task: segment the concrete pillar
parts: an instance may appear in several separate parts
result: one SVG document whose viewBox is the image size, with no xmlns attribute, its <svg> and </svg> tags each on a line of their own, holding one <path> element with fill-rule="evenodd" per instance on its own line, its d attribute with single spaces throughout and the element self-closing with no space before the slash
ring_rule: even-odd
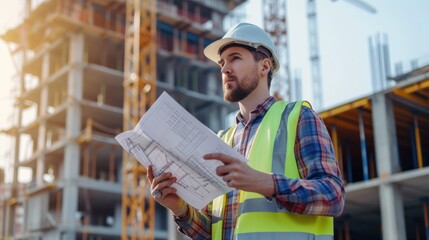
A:
<svg viewBox="0 0 429 240">
<path fill-rule="evenodd" d="M 42 214 L 42 209 L 45 209 L 42 195 L 35 195 L 27 200 L 27 205 L 26 212 L 27 214 L 26 219 L 27 223 L 26 230 L 33 231 L 35 231 L 40 230 L 41 226 Z"/>
<path fill-rule="evenodd" d="M 207 95 L 212 96 L 217 96 L 218 88 L 219 85 L 223 85 L 222 84 L 218 84 L 218 81 L 222 81 L 217 77 L 220 76 L 216 74 L 212 71 L 208 71 L 207 78 L 207 85 L 208 83 L 207 90 Z M 219 69 L 219 73 L 220 75 L 220 71 Z"/>
<path fill-rule="evenodd" d="M 114 224 L 113 228 L 116 229 L 121 230 L 122 222 L 122 206 L 121 204 L 117 204 L 115 205 L 114 214 Z"/>
<path fill-rule="evenodd" d="M 226 115 L 226 113 L 222 111 L 222 106 L 214 105 L 216 104 L 211 104 L 209 107 L 209 112 L 205 114 L 207 114 L 209 115 L 208 120 L 208 127 L 215 131 L 215 133 L 219 130 L 223 129 L 223 125 L 224 125 L 222 121 L 223 121 Z"/>
<path fill-rule="evenodd" d="M 13 236 L 13 231 L 12 233 L 11 225 L 13 225 L 12 217 L 13 211 L 11 211 L 11 208 L 7 201 L 5 201 L 5 205 L 4 210 L 5 218 L 6 220 L 4 224 L 4 235 L 6 238 L 6 240 L 8 236 L 9 237 Z"/>
<path fill-rule="evenodd" d="M 166 72 L 167 70 L 166 77 L 166 82 L 169 86 L 174 87 L 175 69 L 175 64 L 174 60 L 169 60 L 168 62 L 167 60 L 167 65 Z"/>
<path fill-rule="evenodd" d="M 24 200 L 22 204 L 23 214 L 22 213 L 23 219 L 23 231 L 28 231 L 28 217 L 29 215 L 28 210 L 30 206 L 29 207 L 29 202 L 27 198 L 26 200 Z M 1 238 L 1 234 L 0 236 Z"/>
<path fill-rule="evenodd" d="M 180 49 L 179 33 L 179 29 L 175 28 L 173 28 L 173 52 L 179 52 L 181 48 Z"/>
<path fill-rule="evenodd" d="M 222 106 L 220 108 L 220 112 L 218 118 L 220 122 L 219 121 L 220 128 L 218 129 L 223 130 L 232 125 L 234 124 L 232 122 L 230 125 L 229 119 L 228 121 L 227 117 L 229 114 L 226 107 Z"/>
<path fill-rule="evenodd" d="M 182 234 L 177 230 L 177 226 L 175 222 L 173 221 L 173 217 L 170 211 L 167 211 L 168 217 L 167 215 L 168 219 L 167 231 L 168 233 L 168 240 L 175 240 L 184 239 Z"/>
<path fill-rule="evenodd" d="M 6 223 L 6 211 L 7 201 L 3 199 L 0 199 L 0 239 L 4 237 L 5 239 L 5 229 L 4 227 Z M 1 192 L 5 193 L 4 189 L 1 189 Z M 25 222 L 25 219 L 24 220 Z"/>
<path fill-rule="evenodd" d="M 402 196 L 399 187 L 395 184 L 384 181 L 400 169 L 398 149 L 392 100 L 385 95 L 379 94 L 372 98 L 372 113 L 374 136 L 377 167 L 378 176 L 380 177 L 381 181 L 379 192 L 380 196 L 380 201 L 383 235 L 383 239 L 399 240 L 406 239 L 406 234 Z"/>
<path fill-rule="evenodd" d="M 71 35 L 69 54 L 72 67 L 68 74 L 68 83 L 67 87 L 68 97 L 68 101 L 65 131 L 68 142 L 65 148 L 64 163 L 64 185 L 62 205 L 62 224 L 65 226 L 73 226 L 76 222 L 75 215 L 77 211 L 78 203 L 78 188 L 75 183 L 77 178 L 79 177 L 80 147 L 75 140 L 79 135 L 81 130 L 81 116 L 82 114 L 80 105 L 77 101 L 83 99 L 83 77 L 84 43 L 84 36 L 82 32 Z M 64 232 L 65 239 L 76 239 L 76 232 Z"/>
<path fill-rule="evenodd" d="M 47 128 L 46 125 L 46 119 L 44 118 L 47 114 L 48 100 L 48 93 L 49 93 L 47 85 L 43 85 L 47 80 L 49 76 L 50 55 L 49 52 L 45 52 L 42 58 L 42 66 L 40 84 L 42 85 L 41 92 L 39 107 L 39 118 L 44 119 L 40 123 L 38 131 L 37 144 L 37 151 L 42 151 L 45 149 L 46 135 Z M 35 179 L 37 185 L 43 184 L 43 177 L 45 165 L 45 156 L 41 155 L 37 160 L 36 174 Z"/>
</svg>

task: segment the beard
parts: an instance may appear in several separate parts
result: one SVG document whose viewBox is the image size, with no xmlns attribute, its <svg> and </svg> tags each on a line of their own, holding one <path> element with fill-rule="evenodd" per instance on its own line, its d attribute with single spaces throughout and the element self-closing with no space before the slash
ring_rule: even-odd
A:
<svg viewBox="0 0 429 240">
<path fill-rule="evenodd" d="M 224 99 L 229 102 L 237 102 L 242 100 L 245 98 L 252 92 L 257 88 L 259 81 L 256 74 L 255 73 L 254 77 L 247 77 L 239 81 L 236 76 L 234 76 L 228 77 L 234 79 L 237 86 L 235 88 L 225 83 L 223 88 L 224 93 Z"/>
</svg>

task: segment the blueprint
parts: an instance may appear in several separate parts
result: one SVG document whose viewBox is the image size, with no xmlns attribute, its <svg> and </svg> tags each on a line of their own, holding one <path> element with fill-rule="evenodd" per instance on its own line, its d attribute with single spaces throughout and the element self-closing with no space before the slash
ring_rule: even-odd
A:
<svg viewBox="0 0 429 240">
<path fill-rule="evenodd" d="M 200 209 L 204 207 L 216 197 L 232 190 L 215 172 L 216 168 L 222 164 L 220 161 L 204 160 L 202 156 L 208 153 L 221 152 L 244 161 L 248 161 L 243 156 L 231 148 L 219 138 L 208 128 L 194 117 L 164 91 L 140 120 L 133 130 L 124 132 L 116 136 L 116 139 L 123 148 L 137 159 L 142 164 L 146 167 L 152 165 L 155 177 L 164 172 L 171 172 L 178 180 L 171 186 L 177 189 L 177 194 L 189 204 L 195 208 Z"/>
</svg>

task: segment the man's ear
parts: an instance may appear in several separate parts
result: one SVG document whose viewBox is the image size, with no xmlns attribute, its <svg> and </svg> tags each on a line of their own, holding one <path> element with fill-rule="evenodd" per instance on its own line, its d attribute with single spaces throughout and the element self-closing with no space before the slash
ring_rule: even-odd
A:
<svg viewBox="0 0 429 240">
<path fill-rule="evenodd" d="M 261 69 L 264 74 L 268 75 L 268 74 L 272 67 L 272 61 L 268 58 L 266 58 L 261 60 Z"/>
</svg>

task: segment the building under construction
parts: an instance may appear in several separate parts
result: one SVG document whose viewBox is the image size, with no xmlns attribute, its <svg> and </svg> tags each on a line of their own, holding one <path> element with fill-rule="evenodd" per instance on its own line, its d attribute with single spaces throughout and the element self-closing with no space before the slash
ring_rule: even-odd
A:
<svg viewBox="0 0 429 240">
<path fill-rule="evenodd" d="M 17 101 L 19 123 L 7 132 L 15 136 L 14 181 L 11 185 L 1 183 L 0 210 L 0 238 L 27 239 L 117 239 L 125 234 L 128 238 L 142 233 L 125 220 L 132 213 L 131 219 L 144 222 L 136 228 L 147 229 L 143 236 L 158 239 L 179 239 L 168 212 L 143 195 L 146 204 L 127 203 L 132 207 L 124 208 L 123 195 L 134 192 L 123 187 L 128 173 L 124 171 L 122 150 L 114 139 L 115 135 L 124 130 L 131 107 L 126 102 L 136 96 L 137 107 L 146 108 L 153 99 L 128 89 L 127 81 L 137 77 L 148 79 L 156 76 L 155 83 L 145 84 L 137 91 L 150 92 L 156 87 L 155 97 L 164 91 L 168 92 L 190 112 L 213 130 L 225 128 L 224 117 L 236 108 L 223 102 L 219 68 L 202 56 L 202 48 L 223 35 L 223 20 L 229 11 L 244 1 L 232 0 L 157 0 L 154 21 L 156 32 L 155 56 L 149 54 L 138 64 L 156 66 L 153 72 L 138 70 L 136 76 L 129 71 L 137 66 L 130 53 L 136 46 L 130 48 L 128 44 L 147 46 L 153 37 L 145 38 L 148 28 L 140 27 L 137 41 L 129 41 L 132 27 L 129 23 L 130 12 L 125 4 L 139 1 L 99 0 L 47 0 L 33 5 L 28 1 L 25 18 L 21 24 L 6 32 L 3 37 L 12 47 L 12 52 L 22 63 Z M 346 205 L 343 215 L 335 220 L 335 238 L 344 240 L 355 239 L 429 239 L 429 219 L 428 215 L 429 177 L 429 66 L 396 77 L 396 86 L 324 111 L 320 113 L 331 134 L 346 186 Z M 25 186 L 17 184 L 17 173 L 20 168 L 31 169 L 31 182 Z M 156 210 L 142 214 L 152 208 Z"/>
<path fill-rule="evenodd" d="M 325 122 L 333 140 L 336 155 L 340 165 L 346 185 L 346 204 L 342 216 L 336 219 L 336 239 L 420 239 L 429 239 L 429 212 L 428 207 L 429 183 L 429 64 L 415 69 L 407 73 L 399 75 L 393 78 L 396 82 L 395 86 L 373 94 L 338 106 L 319 113 Z"/>
<path fill-rule="evenodd" d="M 11 45 L 12 52 L 22 63 L 17 101 L 19 122 L 10 132 L 16 134 L 15 146 L 14 177 L 15 182 L 18 169 L 23 168 L 31 169 L 31 180 L 21 195 L 12 189 L 6 200 L 2 200 L 1 236 L 12 236 L 16 239 L 119 239 L 127 213 L 135 222 L 144 219 L 140 229 L 149 229 L 146 233 L 131 227 L 125 227 L 125 236 L 142 235 L 164 240 L 175 234 L 166 210 L 156 207 L 155 216 L 142 215 L 140 210 L 145 211 L 154 207 L 153 201 L 140 194 L 148 204 L 132 203 L 124 210 L 121 202 L 124 186 L 123 162 L 122 150 L 113 137 L 123 130 L 127 117 L 141 115 L 141 111 L 132 112 L 133 107 L 144 109 L 162 92 L 166 91 L 202 122 L 215 131 L 225 127 L 225 116 L 237 108 L 223 101 L 221 82 L 218 67 L 203 56 L 202 51 L 204 47 L 224 34 L 223 25 L 224 18 L 232 9 L 244 1 L 229 0 L 194 1 L 188 0 L 139 1 L 92 0 L 49 0 L 45 1 L 27 1 L 26 14 L 22 23 L 4 34 L 2 38 Z M 136 90 L 136 82 L 127 87 L 127 78 L 147 79 L 156 75 L 155 82 L 141 84 Z M 156 93 L 151 98 L 137 91 Z M 153 51 L 154 55 L 140 56 L 141 52 Z M 144 68 L 146 64 L 156 68 L 149 70 Z M 155 32 L 155 36 L 146 36 L 150 31 Z M 146 20 L 136 26 L 136 20 Z M 132 72 L 139 65 L 141 70 Z M 23 125 L 23 119 L 30 123 Z M 18 213 L 25 217 L 15 217 Z M 130 194 L 136 193 L 131 189 Z"/>
</svg>

